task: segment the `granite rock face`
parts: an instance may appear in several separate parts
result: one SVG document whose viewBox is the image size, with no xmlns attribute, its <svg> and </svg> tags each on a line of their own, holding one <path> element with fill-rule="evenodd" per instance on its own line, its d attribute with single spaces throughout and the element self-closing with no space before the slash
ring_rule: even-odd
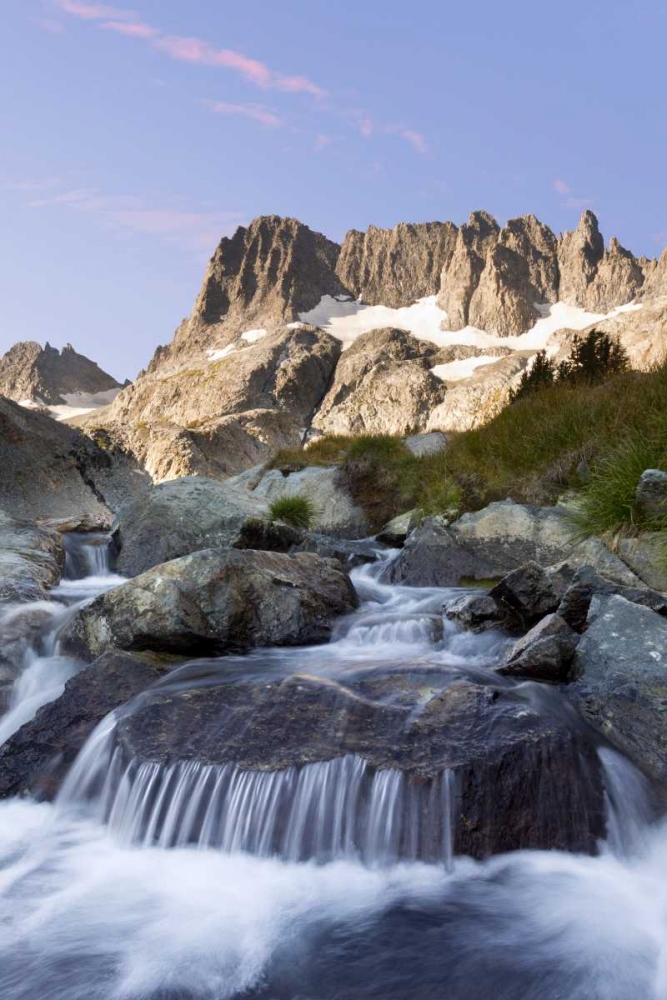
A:
<svg viewBox="0 0 667 1000">
<path fill-rule="evenodd" d="M 61 405 L 66 403 L 65 396 L 76 393 L 100 393 L 121 388 L 121 384 L 84 356 L 78 354 L 69 343 L 60 351 L 46 343 L 44 348 L 34 341 L 17 342 L 0 360 L 0 394 L 17 402 L 30 401 L 47 405 Z"/>
<path fill-rule="evenodd" d="M 153 369 L 187 360 L 207 349 L 223 348 L 246 330 L 261 328 L 273 329 L 285 323 L 298 320 L 298 314 L 313 309 L 324 295 L 347 294 L 335 271 L 340 249 L 338 245 L 294 219 L 263 215 L 246 227 L 239 227 L 233 236 L 222 239 L 211 260 L 191 316 L 179 329 L 171 346 L 158 350 L 151 365 Z"/>
<path fill-rule="evenodd" d="M 454 252 L 458 230 L 452 222 L 417 224 L 402 223 L 388 231 L 371 226 L 365 233 L 354 230 L 347 233 L 342 246 L 336 270 L 343 284 L 355 297 L 371 305 L 381 304 L 393 308 L 408 306 L 421 298 L 439 294 L 441 270 L 449 265 Z"/>
<path fill-rule="evenodd" d="M 342 355 L 337 365 L 333 382 L 313 421 L 313 428 L 328 434 L 408 434 L 413 428 L 424 428 L 432 409 L 445 399 L 445 386 L 430 370 L 435 347 L 418 340 L 405 331 L 385 327 L 362 335 Z"/>
<path fill-rule="evenodd" d="M 365 513 L 353 500 L 345 486 L 338 468 L 312 467 L 286 474 L 277 469 L 266 472 L 255 488 L 252 495 L 263 499 L 267 504 L 282 497 L 298 495 L 307 497 L 314 506 L 313 530 L 335 537 L 364 538 L 370 533 Z"/>
</svg>

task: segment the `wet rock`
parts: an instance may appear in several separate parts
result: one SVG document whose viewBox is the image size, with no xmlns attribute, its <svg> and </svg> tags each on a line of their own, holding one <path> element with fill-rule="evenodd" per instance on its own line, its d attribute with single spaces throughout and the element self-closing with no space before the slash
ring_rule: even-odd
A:
<svg viewBox="0 0 667 1000">
<path fill-rule="evenodd" d="M 637 507 L 642 516 L 648 520 L 661 519 L 667 517 L 667 472 L 654 469 L 650 469 L 642 473 L 636 491 L 636 499 Z"/>
<path fill-rule="evenodd" d="M 580 640 L 574 662 L 575 682 L 566 689 L 572 702 L 585 718 L 620 750 L 663 785 L 667 785 L 667 621 L 649 609 L 633 603 L 618 595 L 594 597 L 589 612 L 587 630 Z"/>
<path fill-rule="evenodd" d="M 76 614 L 61 634 L 61 649 L 82 657 L 94 658 L 109 649 L 154 650 L 177 654 L 206 655 L 261 646 L 311 644 L 328 639 L 334 617 L 352 611 L 356 605 L 355 590 L 337 562 L 306 553 L 291 556 L 280 553 L 231 550 L 225 553 L 209 549 L 163 563 L 119 587 L 100 596 Z"/>
<path fill-rule="evenodd" d="M 487 580 L 499 575 L 493 563 L 465 547 L 449 528 L 443 527 L 429 518 L 422 526 L 411 533 L 397 559 L 388 564 L 381 577 L 382 582 L 421 587 L 455 587 L 471 580 Z"/>
<path fill-rule="evenodd" d="M 489 596 L 499 605 L 505 608 L 510 615 L 527 625 L 556 610 L 559 603 L 559 597 L 547 572 L 535 562 L 528 562 L 503 578 L 490 592 Z"/>
<path fill-rule="evenodd" d="M 311 467 L 285 475 L 278 469 L 265 472 L 252 494 L 269 504 L 280 497 L 299 495 L 307 497 L 314 506 L 314 522 L 312 526 L 319 533 L 347 538 L 364 538 L 370 533 L 365 513 L 362 508 L 355 503 L 345 485 L 339 468 Z"/>
<path fill-rule="evenodd" d="M 565 681 L 569 675 L 578 640 L 578 636 L 565 620 L 557 614 L 552 613 L 546 616 L 512 647 L 506 664 L 499 668 L 498 672 L 505 675 L 530 678 L 535 680 L 556 683 Z"/>
<path fill-rule="evenodd" d="M 305 552 L 310 552 L 327 559 L 337 559 L 347 571 L 359 565 L 375 562 L 378 557 L 378 545 L 374 542 L 367 540 L 341 539 L 318 533 L 309 532 L 304 534 L 303 539 L 290 550 L 292 553 Z"/>
<path fill-rule="evenodd" d="M 112 711 L 146 689 L 173 666 L 173 662 L 145 656 L 134 656 L 119 652 L 108 652 L 68 681 L 63 694 L 53 702 L 41 708 L 34 719 L 23 726 L 0 748 L 0 798 L 30 794 L 50 799 L 54 797 L 69 769 L 88 738 L 99 723 Z"/>
<path fill-rule="evenodd" d="M 445 435 L 437 431 L 428 433 L 412 435 L 405 439 L 405 445 L 412 454 L 418 457 L 440 453 L 447 447 L 447 439 Z"/>
<path fill-rule="evenodd" d="M 65 554 L 62 538 L 59 532 L 24 521 L 15 519 L 0 510 L 0 605 L 7 603 L 20 603 L 43 599 L 47 596 L 47 590 L 58 583 L 64 566 Z"/>
<path fill-rule="evenodd" d="M 117 568 L 120 575 L 135 576 L 157 565 L 206 548 L 214 548 L 225 551 L 232 547 L 286 550 L 300 540 L 300 534 L 286 526 L 269 523 L 268 506 L 265 501 L 244 489 L 198 477 L 186 477 L 153 488 L 148 494 L 120 510 L 114 526 L 114 538 L 118 549 Z"/>
<path fill-rule="evenodd" d="M 84 513 L 82 514 L 74 514 L 65 518 L 46 519 L 39 522 L 40 526 L 58 531 L 62 534 L 67 534 L 72 532 L 93 533 L 111 531 L 113 520 L 110 514 L 101 514 L 97 515 Z"/>
<path fill-rule="evenodd" d="M 445 606 L 444 611 L 446 617 L 460 624 L 464 629 L 477 633 L 497 628 L 517 629 L 517 622 L 515 616 L 509 613 L 508 609 L 498 604 L 489 594 L 481 593 L 463 597 Z"/>
<path fill-rule="evenodd" d="M 234 763 L 245 769 L 273 771 L 352 754 L 360 756 L 372 768 L 403 770 L 410 788 L 426 790 L 446 769 L 452 773 L 454 792 L 453 811 L 454 851 L 480 858 L 498 852 L 523 848 L 556 848 L 593 852 L 604 827 L 602 793 L 596 753 L 580 734 L 554 719 L 535 714 L 526 704 L 467 681 L 454 681 L 441 688 L 432 676 L 427 680 L 394 675 L 346 686 L 301 675 L 270 683 L 232 683 L 186 691 L 159 691 L 119 722 L 115 738 L 126 759 L 167 763 L 176 758 L 213 764 Z"/>
</svg>

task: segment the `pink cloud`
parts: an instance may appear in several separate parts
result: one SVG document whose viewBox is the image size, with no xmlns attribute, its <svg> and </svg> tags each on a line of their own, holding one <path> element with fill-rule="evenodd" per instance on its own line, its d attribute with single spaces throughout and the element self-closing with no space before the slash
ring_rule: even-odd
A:
<svg viewBox="0 0 667 1000">
<path fill-rule="evenodd" d="M 85 20 L 98 20 L 109 19 L 121 21 L 136 20 L 137 16 L 135 11 L 106 5 L 86 3 L 81 0 L 57 0 L 57 5 L 62 11 Z"/>
<path fill-rule="evenodd" d="M 222 235 L 227 235 L 241 220 L 240 213 L 192 211 L 173 204 L 151 205 L 138 196 L 107 195 L 95 189 L 66 190 L 26 202 L 29 207 L 35 209 L 51 208 L 72 211 L 87 215 L 99 226 L 120 236 L 135 235 L 154 237 L 176 244 L 188 250 L 208 250 L 217 243 Z"/>
<path fill-rule="evenodd" d="M 243 116 L 270 127 L 281 127 L 284 123 L 282 119 L 277 115 L 261 105 L 253 104 L 238 104 L 222 102 L 206 101 L 205 105 L 209 107 L 214 113 L 224 115 L 236 115 Z"/>
<path fill-rule="evenodd" d="M 321 133 L 317 135 L 315 146 L 316 150 L 321 150 L 329 146 L 335 141 L 333 136 Z"/>
<path fill-rule="evenodd" d="M 581 197 L 573 195 L 570 185 L 561 179 L 556 179 L 553 183 L 553 189 L 561 198 L 561 207 L 579 210 L 590 206 L 594 203 L 594 199 L 587 197 Z"/>
<path fill-rule="evenodd" d="M 417 152 L 421 154 L 426 154 L 428 151 L 428 144 L 423 134 L 407 128 L 401 128 L 397 130 L 397 134 L 407 141 L 413 148 Z"/>
<path fill-rule="evenodd" d="M 144 39 L 150 39 L 159 35 L 159 30 L 141 22 L 119 21 L 106 21 L 99 26 L 103 29 L 116 32 L 129 37 Z"/>
<path fill-rule="evenodd" d="M 324 95 L 324 91 L 306 78 L 301 76 L 285 76 L 272 70 L 262 62 L 230 49 L 219 49 L 204 40 L 195 37 L 173 36 L 166 36 L 155 39 L 154 46 L 176 60 L 195 64 L 225 67 L 239 72 L 246 80 L 263 89 L 276 89 L 291 93 L 305 92 L 318 96 Z"/>
</svg>

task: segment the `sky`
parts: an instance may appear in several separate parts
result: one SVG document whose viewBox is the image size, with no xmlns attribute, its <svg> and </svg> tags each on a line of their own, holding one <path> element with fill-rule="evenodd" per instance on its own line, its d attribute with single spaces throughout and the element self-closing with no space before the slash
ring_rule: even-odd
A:
<svg viewBox="0 0 667 1000">
<path fill-rule="evenodd" d="M 69 342 L 118 378 L 134 377 L 192 308 L 208 260 L 220 239 L 260 214 L 291 215 L 340 242 L 348 228 L 388 227 L 400 221 L 465 220 L 473 209 L 487 209 L 500 221 L 531 211 L 557 231 L 573 228 L 585 206 L 595 210 L 606 238 L 615 235 L 633 252 L 655 257 L 667 243 L 667 125 L 664 62 L 667 10 L 663 0 L 560 0 L 559 4 L 489 0 L 466 4 L 430 0 L 128 0 L 128 6 L 84 0 L 3 0 L 0 36 L 0 352 L 27 338 L 60 347 Z"/>
</svg>

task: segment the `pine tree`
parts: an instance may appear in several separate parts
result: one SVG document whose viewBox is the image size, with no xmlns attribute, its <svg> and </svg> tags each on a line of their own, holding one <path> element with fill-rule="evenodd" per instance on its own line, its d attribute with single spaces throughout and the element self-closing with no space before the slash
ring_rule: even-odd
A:
<svg viewBox="0 0 667 1000">
<path fill-rule="evenodd" d="M 602 382 L 611 376 L 627 370 L 629 363 L 627 353 L 621 344 L 614 340 L 607 334 L 594 329 L 585 338 L 575 335 L 569 357 L 558 366 L 557 375 L 559 381 L 578 383 L 584 382 L 592 384 Z"/>
<path fill-rule="evenodd" d="M 546 351 L 542 350 L 536 355 L 531 367 L 524 371 L 517 387 L 510 393 L 510 404 L 539 390 L 553 385 L 556 377 L 556 368 L 553 360 L 547 356 Z"/>
</svg>

